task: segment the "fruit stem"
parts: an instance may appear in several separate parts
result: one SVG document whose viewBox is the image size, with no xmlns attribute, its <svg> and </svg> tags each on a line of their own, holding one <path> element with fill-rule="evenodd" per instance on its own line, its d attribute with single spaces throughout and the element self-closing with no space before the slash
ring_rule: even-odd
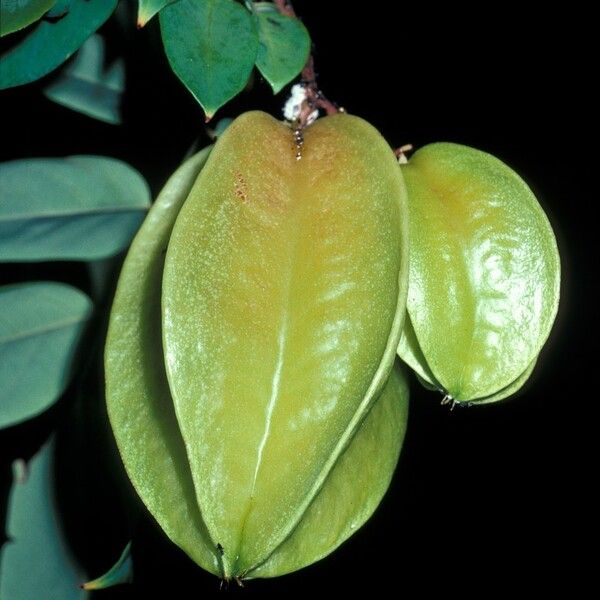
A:
<svg viewBox="0 0 600 600">
<path fill-rule="evenodd" d="M 294 129 L 300 131 L 312 122 L 311 115 L 317 110 L 323 110 L 328 116 L 345 110 L 326 98 L 317 85 L 317 78 L 314 66 L 314 59 L 311 51 L 305 65 L 301 73 L 301 84 L 305 90 L 305 96 L 294 124 Z M 294 9 L 291 0 L 274 0 L 276 7 L 281 14 L 291 17 L 297 17 Z"/>
<path fill-rule="evenodd" d="M 399 164 L 408 164 L 408 159 L 406 153 L 413 150 L 413 144 L 406 144 L 394 150 L 396 156 Z"/>
</svg>

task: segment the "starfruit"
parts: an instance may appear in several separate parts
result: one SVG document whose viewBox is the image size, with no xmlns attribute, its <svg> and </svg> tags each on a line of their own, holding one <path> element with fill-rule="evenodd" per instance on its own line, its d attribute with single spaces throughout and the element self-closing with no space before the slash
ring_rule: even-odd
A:
<svg viewBox="0 0 600 600">
<path fill-rule="evenodd" d="M 427 386 L 438 389 L 455 402 L 487 403 L 503 399 L 517 391 L 529 378 L 539 353 L 548 336 L 556 315 L 559 301 L 560 263 L 556 240 L 546 215 L 529 187 L 512 169 L 491 155 L 458 144 L 438 143 L 421 148 L 402 168 L 408 190 L 411 244 L 407 308 L 408 313 L 399 349 L 400 357 L 412 367 Z"/>
<path fill-rule="evenodd" d="M 126 470 L 141 498 L 168 536 L 202 567 L 226 579 L 277 576 L 303 567 L 330 553 L 369 518 L 387 489 L 399 454 L 407 418 L 407 388 L 399 366 L 392 369 L 404 317 L 408 274 L 406 197 L 402 177 L 390 149 L 376 130 L 359 118 L 344 114 L 322 118 L 296 136 L 287 125 L 254 111 L 235 120 L 212 149 L 189 159 L 166 185 L 139 232 L 124 263 L 112 309 L 105 355 L 107 406 L 112 427 Z"/>
</svg>

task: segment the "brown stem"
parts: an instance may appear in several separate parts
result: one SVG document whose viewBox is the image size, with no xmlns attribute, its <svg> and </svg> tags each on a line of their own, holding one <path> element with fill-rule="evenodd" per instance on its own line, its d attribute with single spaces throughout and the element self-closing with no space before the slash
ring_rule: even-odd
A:
<svg viewBox="0 0 600 600">
<path fill-rule="evenodd" d="M 290 1 L 286 0 L 273 0 L 279 12 L 284 15 L 292 17 L 296 17 L 296 14 L 292 5 Z"/>
<path fill-rule="evenodd" d="M 412 144 L 406 144 L 396 149 L 395 148 L 394 152 L 400 164 L 404 164 L 408 163 L 408 159 L 406 153 L 410 152 L 414 149 Z"/>
<path fill-rule="evenodd" d="M 314 67 L 314 59 L 311 52 L 301 74 L 301 81 L 306 91 L 306 98 L 301 107 L 295 126 L 298 130 L 302 130 L 307 125 L 309 117 L 314 111 L 320 109 L 329 115 L 344 111 L 335 104 L 327 99 L 318 87 L 316 73 Z M 278 10 L 281 14 L 292 17 L 297 16 L 293 7 L 291 0 L 274 0 Z"/>
</svg>

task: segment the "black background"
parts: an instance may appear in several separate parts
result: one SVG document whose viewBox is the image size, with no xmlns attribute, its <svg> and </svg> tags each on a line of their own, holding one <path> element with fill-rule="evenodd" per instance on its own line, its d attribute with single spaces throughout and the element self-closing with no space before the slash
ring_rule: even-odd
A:
<svg viewBox="0 0 600 600">
<path fill-rule="evenodd" d="M 597 291 L 594 241 L 596 152 L 591 131 L 596 121 L 591 83 L 598 69 L 592 65 L 591 17 L 575 4 L 525 15 L 521 5 L 437 8 L 426 2 L 418 6 L 396 2 L 363 4 L 297 1 L 294 6 L 312 34 L 321 89 L 331 99 L 375 125 L 393 146 L 451 140 L 493 153 L 518 171 L 536 192 L 556 231 L 563 264 L 562 298 L 558 319 L 532 378 L 518 398 L 496 405 L 451 411 L 413 381 L 408 434 L 392 487 L 375 515 L 358 533 L 327 559 L 297 573 L 274 580 L 248 582 L 243 591 L 231 584 L 226 593 L 251 595 L 363 591 L 369 594 L 419 598 L 430 592 L 472 594 L 485 598 L 499 591 L 514 593 L 571 590 L 585 577 L 588 568 L 580 548 L 593 538 L 587 510 L 591 485 L 599 469 L 585 468 L 591 407 L 597 402 L 593 358 L 595 296 Z M 159 597 L 194 598 L 218 593 L 219 581 L 200 570 L 166 539 L 148 516 L 130 520 L 140 506 L 122 475 L 106 424 L 100 389 L 84 408 L 70 400 L 77 395 L 72 388 L 63 402 L 47 416 L 1 433 L 5 482 L 11 458 L 32 452 L 55 422 L 63 423 L 58 446 L 65 466 L 59 468 L 59 499 L 65 513 L 69 538 L 90 575 L 99 575 L 113 562 L 125 542 L 134 536 L 135 584 L 101 592 L 98 598 L 144 598 L 155 592 Z M 119 157 L 142 171 L 156 193 L 195 140 L 206 143 L 202 112 L 168 68 L 159 41 L 156 21 L 143 30 L 125 33 L 113 22 L 103 28 L 115 53 L 125 52 L 128 68 L 123 127 L 105 125 L 44 100 L 38 84 L 1 93 L 2 159 L 89 153 Z M 3 267 L 0 272 L 4 282 L 44 276 L 90 288 L 84 268 L 74 263 Z M 218 116 L 234 116 L 247 109 L 260 108 L 279 115 L 285 93 L 275 99 L 257 75 L 252 89 L 223 109 Z"/>
</svg>

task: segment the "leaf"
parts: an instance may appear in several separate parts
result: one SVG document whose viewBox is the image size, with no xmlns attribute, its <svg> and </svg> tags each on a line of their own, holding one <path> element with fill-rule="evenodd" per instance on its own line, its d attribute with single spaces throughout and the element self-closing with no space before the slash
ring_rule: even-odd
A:
<svg viewBox="0 0 600 600">
<path fill-rule="evenodd" d="M 145 26 L 151 19 L 167 5 L 175 1 L 173 0 L 139 0 L 138 16 L 137 21 L 137 26 L 141 28 Z"/>
<path fill-rule="evenodd" d="M 65 158 L 18 160 L 0 164 L 0 175 L 3 191 L 3 201 L 0 205 L 0 261 L 83 260 L 92 260 L 112 256 L 127 247 L 142 221 L 149 204 L 150 196 L 147 184 L 138 172 L 121 161 L 99 156 L 74 156 Z"/>
<path fill-rule="evenodd" d="M 91 314 L 92 304 L 85 294 L 70 286 L 52 282 L 35 282 L 0 287 L 0 427 L 15 425 L 41 413 L 57 400 L 66 387 L 72 374 L 73 359 L 85 325 Z"/>
<path fill-rule="evenodd" d="M 167 56 L 173 70 L 202 106 L 208 121 L 221 106 L 242 91 L 249 78 L 257 55 L 258 37 L 252 16 L 245 8 L 232 0 L 179 0 L 163 8 L 160 14 L 162 38 Z"/>
<path fill-rule="evenodd" d="M 117 562 L 109 569 L 109 571 L 100 577 L 86 583 L 82 585 L 83 589 L 88 590 L 96 590 L 103 589 L 117 585 L 132 582 L 133 574 L 133 565 L 130 551 L 131 549 L 131 541 L 125 547 Z"/>
<path fill-rule="evenodd" d="M 163 347 L 169 385 L 194 480 L 198 505 L 212 539 L 223 547 L 224 577 L 242 576 L 266 560 L 293 531 L 382 390 L 392 368 L 404 318 L 408 263 L 406 201 L 401 173 L 391 149 L 378 132 L 362 119 L 345 114 L 324 117 L 303 131 L 302 160 L 297 160 L 289 127 L 264 113 L 249 112 L 236 119 L 219 139 L 177 219 L 168 247 L 162 281 Z"/>
<path fill-rule="evenodd" d="M 20 42 L 3 53 L 0 59 L 0 89 L 8 88 L 32 82 L 51 72 L 66 60 L 84 43 L 86 39 L 104 23 L 115 9 L 118 0 L 73 0 L 69 12 L 57 21 L 42 21 Z"/>
<path fill-rule="evenodd" d="M 230 118 L 223 118 L 218 121 L 216 125 L 213 129 L 208 129 L 207 132 L 210 138 L 214 140 L 218 139 L 225 131 L 234 120 Z"/>
<path fill-rule="evenodd" d="M 55 19 L 59 18 L 65 15 L 70 9 L 73 2 L 77 2 L 79 0 L 57 0 L 51 10 L 49 10 L 46 16 Z"/>
<path fill-rule="evenodd" d="M 125 76 L 124 60 L 118 57 L 105 71 L 104 64 L 105 43 L 103 37 L 95 33 L 84 44 L 78 52 L 72 63 L 68 64 L 56 80 L 51 82 L 44 90 L 44 94 L 50 99 L 57 103 L 102 121 L 112 124 L 121 124 L 120 103 L 124 88 Z"/>
<path fill-rule="evenodd" d="M 300 73 L 308 59 L 310 48 L 310 37 L 304 25 L 296 18 L 280 14 L 274 4 L 267 2 L 259 2 L 254 4 L 255 16 L 259 39 L 259 45 L 256 63 L 257 68 L 270 84 L 275 94 Z"/>
<path fill-rule="evenodd" d="M 33 23 L 41 18 L 56 2 L 56 0 L 0 0 L 0 37 L 19 30 Z"/>
<path fill-rule="evenodd" d="M 105 358 L 107 408 L 116 441 L 129 478 L 144 503 L 171 540 L 208 571 L 219 573 L 218 560 L 197 507 L 184 445 L 179 430 L 170 396 L 162 352 L 155 350 L 161 347 L 160 310 L 160 293 L 165 251 L 175 219 L 210 151 L 205 149 L 185 162 L 169 180 L 150 211 L 125 260 L 115 296 L 107 338 Z"/>
<path fill-rule="evenodd" d="M 78 586 L 84 577 L 67 550 L 60 528 L 54 503 L 54 485 L 52 471 L 52 460 L 54 443 L 52 438 L 41 449 L 29 463 L 29 473 L 26 482 L 14 482 L 10 495 L 8 507 L 8 535 L 12 538 L 1 550 L 0 597 L 7 600 L 83 600 L 89 595 Z"/>
</svg>

